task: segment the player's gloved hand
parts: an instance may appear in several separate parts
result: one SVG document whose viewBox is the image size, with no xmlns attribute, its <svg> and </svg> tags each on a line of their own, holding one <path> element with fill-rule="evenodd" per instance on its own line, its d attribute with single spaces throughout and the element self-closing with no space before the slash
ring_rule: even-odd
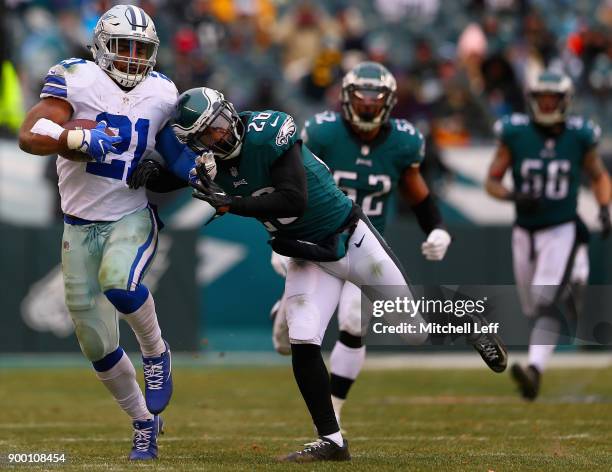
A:
<svg viewBox="0 0 612 472">
<path fill-rule="evenodd" d="M 540 200 L 532 195 L 528 193 L 522 192 L 515 192 L 510 195 L 509 199 L 515 203 L 518 211 L 526 213 L 531 213 L 536 212 L 540 205 Z"/>
<path fill-rule="evenodd" d="M 121 143 L 122 139 L 120 136 L 110 136 L 105 133 L 108 124 L 104 121 L 100 121 L 95 128 L 88 130 L 69 130 L 67 137 L 67 148 L 80 151 L 89 155 L 98 162 L 102 162 L 108 152 L 117 152 L 115 145 Z"/>
<path fill-rule="evenodd" d="M 206 151 L 197 157 L 195 161 L 197 165 L 205 166 L 204 167 L 208 176 L 209 176 L 211 180 L 215 179 L 217 172 L 217 168 L 215 159 L 212 151 Z"/>
<path fill-rule="evenodd" d="M 129 188 L 136 189 L 146 186 L 147 182 L 157 179 L 160 174 L 161 164 L 151 159 L 143 159 L 127 178 L 127 183 Z"/>
<path fill-rule="evenodd" d="M 445 230 L 441 228 L 433 229 L 428 236 L 426 241 L 422 244 L 421 249 L 422 253 L 427 260 L 434 261 L 439 261 L 443 259 L 451 242 L 452 239 L 449 233 Z"/>
<path fill-rule="evenodd" d="M 599 212 L 599 219 L 601 226 L 601 235 L 603 239 L 607 239 L 610 234 L 612 229 L 612 225 L 610 217 L 610 213 L 608 205 L 601 205 Z"/>
<path fill-rule="evenodd" d="M 204 164 L 200 163 L 195 166 L 190 172 L 190 178 L 189 183 L 194 189 L 192 197 L 205 201 L 215 208 L 218 215 L 228 212 L 233 198 L 224 191 L 220 186 L 213 182 L 207 172 Z"/>
</svg>

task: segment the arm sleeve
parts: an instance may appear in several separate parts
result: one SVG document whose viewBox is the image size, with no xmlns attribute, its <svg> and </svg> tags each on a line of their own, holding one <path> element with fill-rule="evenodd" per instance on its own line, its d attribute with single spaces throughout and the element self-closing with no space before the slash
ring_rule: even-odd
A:
<svg viewBox="0 0 612 472">
<path fill-rule="evenodd" d="M 187 146 L 179 141 L 169 124 L 166 124 L 156 136 L 156 144 L 155 149 L 161 155 L 170 171 L 175 175 L 185 181 L 189 181 L 189 172 L 194 166 L 197 155 Z"/>
<path fill-rule="evenodd" d="M 188 183 L 184 180 L 160 165 L 158 168 L 159 170 L 159 176 L 154 179 L 149 179 L 146 184 L 146 189 L 158 193 L 168 193 L 183 188 L 188 187 Z"/>
<path fill-rule="evenodd" d="M 238 215 L 262 218 L 270 218 L 297 217 L 302 216 L 306 209 L 307 203 L 307 186 L 305 169 L 302 162 L 301 147 L 301 141 L 297 141 L 271 165 L 271 178 L 275 190 L 268 194 L 254 197 L 234 198 L 230 206 L 230 212 Z"/>
<path fill-rule="evenodd" d="M 419 225 L 425 234 L 428 235 L 433 229 L 440 228 L 445 228 L 440 211 L 435 201 L 430 193 L 423 201 L 412 207 Z"/>
</svg>

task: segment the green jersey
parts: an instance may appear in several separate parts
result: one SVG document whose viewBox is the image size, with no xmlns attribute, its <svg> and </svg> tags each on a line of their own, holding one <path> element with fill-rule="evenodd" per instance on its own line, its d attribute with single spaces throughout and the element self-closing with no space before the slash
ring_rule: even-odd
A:
<svg viewBox="0 0 612 472">
<path fill-rule="evenodd" d="M 535 125 L 526 114 L 513 114 L 498 121 L 495 126 L 495 130 L 502 143 L 509 148 L 512 160 L 512 173 L 515 189 L 539 199 L 538 208 L 530 212 L 517 210 L 516 224 L 529 229 L 555 225 L 576 219 L 577 199 L 584 156 L 591 149 L 596 146 L 600 135 L 600 128 L 591 121 L 576 116 L 568 118 L 564 130 L 558 135 L 547 134 Z"/>
<path fill-rule="evenodd" d="M 419 166 L 424 157 L 424 139 L 420 132 L 408 121 L 401 119 L 391 119 L 388 126 L 384 126 L 378 136 L 371 142 L 362 142 L 339 113 L 324 111 L 307 120 L 302 131 L 302 138 L 309 148 L 332 169 L 334 178 L 339 187 L 354 201 L 359 204 L 377 230 L 383 234 L 389 211 L 389 197 L 397 188 L 402 173 L 410 166 Z"/>
<path fill-rule="evenodd" d="M 218 165 L 215 180 L 228 194 L 242 197 L 263 195 L 274 191 L 269 169 L 277 159 L 299 140 L 297 129 L 292 117 L 282 112 L 268 110 L 261 112 L 243 112 L 239 114 L 245 123 L 245 133 L 240 154 L 236 158 L 226 161 L 227 165 Z M 352 203 L 336 185 L 329 170 L 306 146 L 302 144 L 302 158 L 307 180 L 308 203 L 304 214 L 300 217 L 260 219 L 270 233 L 276 232 L 286 237 L 317 242 L 329 236 L 344 223 L 350 212 Z"/>
</svg>

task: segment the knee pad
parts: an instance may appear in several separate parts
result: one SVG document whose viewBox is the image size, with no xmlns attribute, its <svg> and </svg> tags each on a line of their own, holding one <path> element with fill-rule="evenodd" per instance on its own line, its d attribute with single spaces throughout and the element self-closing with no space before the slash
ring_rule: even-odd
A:
<svg viewBox="0 0 612 472">
<path fill-rule="evenodd" d="M 132 313 L 142 306 L 149 296 L 149 292 L 146 286 L 140 284 L 135 291 L 130 291 L 123 289 L 119 289 L 115 288 L 104 290 L 104 293 L 107 298 L 117 310 L 123 314 L 127 314 Z"/>
<path fill-rule="evenodd" d="M 80 346 L 83 353 L 87 359 L 93 362 L 101 360 L 108 354 L 116 350 L 118 346 L 118 334 L 117 330 L 110 330 L 106 323 L 100 319 L 90 318 L 80 319 L 74 319 L 75 331 Z"/>
<path fill-rule="evenodd" d="M 70 312 L 75 312 L 89 310 L 95 306 L 95 299 L 87 281 L 83 282 L 73 282 L 65 281 L 65 302 L 67 307 Z"/>
<path fill-rule="evenodd" d="M 285 305 L 290 342 L 293 344 L 313 344 L 320 345 L 322 341 L 319 334 L 320 328 L 320 315 L 317 307 L 305 294 L 298 294 L 287 298 Z"/>
<path fill-rule="evenodd" d="M 361 326 L 365 327 L 367 323 L 362 323 L 361 308 L 361 303 L 356 303 L 358 304 L 352 305 L 338 314 L 340 331 L 346 332 L 355 337 L 361 337 L 365 331 Z"/>
</svg>

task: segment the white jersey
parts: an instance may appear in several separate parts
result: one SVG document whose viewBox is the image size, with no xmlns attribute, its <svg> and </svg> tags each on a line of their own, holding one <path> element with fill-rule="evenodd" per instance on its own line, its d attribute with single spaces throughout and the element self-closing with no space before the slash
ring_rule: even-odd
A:
<svg viewBox="0 0 612 472">
<path fill-rule="evenodd" d="M 124 139 L 116 146 L 118 153 L 109 153 L 101 163 L 93 162 L 81 163 L 58 157 L 57 166 L 62 211 L 66 214 L 93 221 L 115 221 L 126 215 L 144 208 L 148 203 L 144 186 L 136 190 L 128 188 L 126 181 L 129 171 L 154 150 L 156 136 L 172 115 L 178 95 L 177 89 L 171 80 L 159 73 L 153 72 L 144 80 L 128 92 L 123 90 L 95 63 L 81 59 L 68 59 L 51 68 L 46 78 L 40 98 L 52 97 L 66 100 L 73 108 L 72 119 L 105 120 L 113 131 Z"/>
</svg>

